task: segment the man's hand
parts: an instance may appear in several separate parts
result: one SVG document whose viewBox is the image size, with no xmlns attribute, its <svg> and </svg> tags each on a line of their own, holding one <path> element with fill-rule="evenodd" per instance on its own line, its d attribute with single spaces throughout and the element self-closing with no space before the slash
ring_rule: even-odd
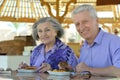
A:
<svg viewBox="0 0 120 80">
<path fill-rule="evenodd" d="M 90 67 L 89 67 L 84 63 L 83 62 L 79 63 L 76 67 L 76 72 L 89 71 L 90 71 Z"/>
</svg>

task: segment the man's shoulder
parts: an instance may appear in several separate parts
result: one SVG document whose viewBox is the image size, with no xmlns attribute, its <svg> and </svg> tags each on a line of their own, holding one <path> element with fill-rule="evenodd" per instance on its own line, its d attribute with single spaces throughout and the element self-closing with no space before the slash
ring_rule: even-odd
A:
<svg viewBox="0 0 120 80">
<path fill-rule="evenodd" d="M 111 39 L 116 40 L 120 40 L 120 36 L 119 38 L 118 36 L 111 33 L 109 33 L 105 32 L 105 37 Z"/>
</svg>

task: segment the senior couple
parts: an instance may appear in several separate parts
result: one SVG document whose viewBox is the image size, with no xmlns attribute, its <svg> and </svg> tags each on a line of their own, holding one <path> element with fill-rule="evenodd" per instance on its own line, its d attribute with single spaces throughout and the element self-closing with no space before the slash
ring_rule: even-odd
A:
<svg viewBox="0 0 120 80">
<path fill-rule="evenodd" d="M 120 39 L 119 37 L 109 33 L 105 32 L 99 26 L 98 19 L 96 11 L 93 6 L 85 4 L 83 5 L 81 5 L 75 8 L 72 13 L 72 19 L 76 27 L 76 29 L 80 35 L 80 36 L 84 38 L 85 40 L 80 50 L 80 57 L 77 59 L 72 49 L 61 41 L 60 39 L 64 33 L 64 32 L 60 23 L 55 19 L 51 17 L 48 17 L 42 18 L 34 23 L 32 27 L 32 35 L 34 39 L 39 41 L 39 39 L 42 43 L 35 47 L 31 55 L 30 60 L 30 66 L 35 66 L 37 71 L 40 72 L 45 72 L 49 70 L 57 69 L 61 69 L 64 68 L 70 70 L 75 71 L 78 73 L 82 72 L 83 71 L 88 71 L 92 73 L 90 74 L 101 75 L 112 76 L 116 76 L 120 75 Z M 65 62 L 69 65 L 62 67 L 64 66 L 59 65 L 60 62 Z M 26 65 L 22 63 L 18 66 L 21 68 L 29 65 L 26 64 Z"/>
</svg>

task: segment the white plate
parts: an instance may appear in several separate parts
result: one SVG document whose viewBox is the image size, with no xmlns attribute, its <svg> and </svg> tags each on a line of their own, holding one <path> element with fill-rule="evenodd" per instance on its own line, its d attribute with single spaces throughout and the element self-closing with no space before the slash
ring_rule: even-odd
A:
<svg viewBox="0 0 120 80">
<path fill-rule="evenodd" d="M 12 80 L 14 79 L 2 78 L 0 76 L 0 80 Z"/>
<path fill-rule="evenodd" d="M 66 75 L 65 77 L 65 75 L 63 76 L 53 75 L 51 75 L 46 78 L 49 80 L 70 80 L 70 77 Z"/>
<path fill-rule="evenodd" d="M 16 71 L 23 73 L 33 73 L 37 71 L 34 70 L 29 70 L 23 69 L 19 69 Z"/>
<path fill-rule="evenodd" d="M 62 75 L 67 76 L 65 75 L 70 75 L 70 72 L 59 72 L 47 71 L 50 75 Z"/>
<path fill-rule="evenodd" d="M 22 73 L 20 72 L 15 75 L 17 76 L 32 76 L 30 77 L 38 76 L 38 74 L 36 73 Z"/>
<path fill-rule="evenodd" d="M 0 71 L 0 74 L 11 74 L 11 71 Z"/>
</svg>

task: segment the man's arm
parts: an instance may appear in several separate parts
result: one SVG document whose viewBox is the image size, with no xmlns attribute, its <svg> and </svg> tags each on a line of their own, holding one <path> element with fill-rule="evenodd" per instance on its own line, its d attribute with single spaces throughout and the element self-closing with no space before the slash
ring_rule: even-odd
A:
<svg viewBox="0 0 120 80">
<path fill-rule="evenodd" d="M 120 69 L 113 66 L 111 66 L 104 68 L 92 68 L 86 65 L 86 64 L 82 62 L 78 64 L 76 68 L 77 73 L 78 72 L 85 71 L 90 71 L 92 73 L 90 74 L 101 76 L 114 76 L 118 77 L 119 76 L 120 78 Z"/>
</svg>

